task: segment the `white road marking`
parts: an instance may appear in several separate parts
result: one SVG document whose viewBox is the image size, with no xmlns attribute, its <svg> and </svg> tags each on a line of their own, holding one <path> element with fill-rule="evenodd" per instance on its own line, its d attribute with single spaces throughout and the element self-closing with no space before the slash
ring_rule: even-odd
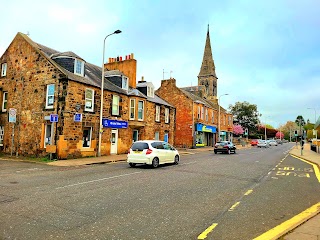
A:
<svg viewBox="0 0 320 240">
<path fill-rule="evenodd" d="M 81 182 L 73 184 L 67 185 L 60 187 L 54 188 L 56 189 L 60 189 L 70 187 L 86 184 L 100 181 L 108 180 L 110 179 L 122 177 L 135 174 L 141 173 L 141 171 L 139 172 L 135 172 L 127 174 L 118 175 L 110 177 L 98 179 L 84 182 Z"/>
</svg>

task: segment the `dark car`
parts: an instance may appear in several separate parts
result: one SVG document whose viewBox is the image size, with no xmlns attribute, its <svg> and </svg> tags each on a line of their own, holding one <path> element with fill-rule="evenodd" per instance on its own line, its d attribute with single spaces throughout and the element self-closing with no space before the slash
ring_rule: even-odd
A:
<svg viewBox="0 0 320 240">
<path fill-rule="evenodd" d="M 232 142 L 226 141 L 220 141 L 222 142 L 218 142 L 215 144 L 214 153 L 217 154 L 219 152 L 224 153 L 228 153 L 229 155 L 232 151 L 235 155 L 236 151 L 236 147 Z"/>
</svg>

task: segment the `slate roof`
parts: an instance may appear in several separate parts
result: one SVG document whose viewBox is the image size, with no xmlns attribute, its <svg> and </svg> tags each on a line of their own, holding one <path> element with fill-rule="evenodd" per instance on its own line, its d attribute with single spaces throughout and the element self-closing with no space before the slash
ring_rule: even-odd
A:
<svg viewBox="0 0 320 240">
<path fill-rule="evenodd" d="M 39 51 L 56 67 L 63 73 L 65 74 L 68 79 L 78 82 L 97 87 L 101 88 L 101 76 L 102 72 L 101 68 L 93 64 L 86 62 L 80 57 L 74 53 L 70 51 L 66 52 L 60 52 L 58 51 L 33 41 L 26 35 L 22 33 L 18 33 L 27 41 Z M 64 56 L 75 57 L 81 59 L 85 62 L 85 76 L 80 76 L 68 71 L 55 62 L 52 58 L 56 56 Z M 127 91 L 126 91 L 105 79 L 104 84 L 104 89 L 114 92 L 127 95 Z"/>
</svg>

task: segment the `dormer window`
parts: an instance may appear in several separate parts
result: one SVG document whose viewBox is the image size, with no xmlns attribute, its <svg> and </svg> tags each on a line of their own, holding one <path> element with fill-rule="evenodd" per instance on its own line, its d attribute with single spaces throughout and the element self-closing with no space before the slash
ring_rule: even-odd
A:
<svg viewBox="0 0 320 240">
<path fill-rule="evenodd" d="M 75 59 L 74 69 L 74 73 L 77 75 L 84 76 L 84 61 L 77 59 Z"/>
<path fill-rule="evenodd" d="M 152 97 L 153 99 L 154 95 L 154 88 L 151 86 L 147 86 L 147 95 L 148 97 Z"/>
<path fill-rule="evenodd" d="M 122 89 L 127 90 L 128 90 L 128 77 L 124 76 L 122 76 Z"/>
</svg>

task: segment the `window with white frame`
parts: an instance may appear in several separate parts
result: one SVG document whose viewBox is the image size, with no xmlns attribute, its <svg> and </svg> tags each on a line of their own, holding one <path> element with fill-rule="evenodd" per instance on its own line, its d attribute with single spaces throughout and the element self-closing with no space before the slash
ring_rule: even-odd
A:
<svg viewBox="0 0 320 240">
<path fill-rule="evenodd" d="M 154 119 L 158 122 L 160 122 L 160 106 L 158 105 L 156 105 L 156 119 Z"/>
<path fill-rule="evenodd" d="M 135 119 L 135 99 L 130 99 L 130 119 Z"/>
<path fill-rule="evenodd" d="M 231 125 L 231 116 L 228 116 L 228 125 Z"/>
<path fill-rule="evenodd" d="M 8 95 L 8 92 L 3 92 L 2 107 L 2 112 L 6 112 L 7 110 Z"/>
<path fill-rule="evenodd" d="M 205 120 L 208 121 L 208 109 L 206 107 L 205 112 Z"/>
<path fill-rule="evenodd" d="M 0 126 L 0 146 L 3 146 L 4 130 L 4 126 Z"/>
<path fill-rule="evenodd" d="M 214 111 L 212 111 L 212 123 L 214 123 Z"/>
<path fill-rule="evenodd" d="M 49 122 L 45 124 L 45 132 L 44 145 L 45 149 L 47 145 L 52 145 L 53 128 L 53 123 L 50 122 L 49 124 Z"/>
<path fill-rule="evenodd" d="M 169 108 L 165 108 L 165 123 L 169 123 Z"/>
<path fill-rule="evenodd" d="M 128 78 L 126 76 L 122 76 L 122 89 L 127 90 L 128 90 Z"/>
<path fill-rule="evenodd" d="M 1 66 L 1 77 L 6 76 L 7 68 L 7 63 L 2 63 Z"/>
<path fill-rule="evenodd" d="M 204 107 L 202 105 L 201 110 L 201 119 L 204 120 Z"/>
<path fill-rule="evenodd" d="M 143 101 L 139 101 L 138 104 L 138 120 L 143 120 L 144 118 L 144 103 Z"/>
<path fill-rule="evenodd" d="M 49 84 L 48 86 L 47 84 L 46 99 L 46 108 L 49 109 L 53 109 L 54 105 L 54 96 L 55 88 L 55 84 Z"/>
<path fill-rule="evenodd" d="M 155 133 L 155 140 L 160 140 L 159 137 L 159 132 L 157 130 Z"/>
<path fill-rule="evenodd" d="M 74 73 L 77 75 L 84 76 L 84 61 L 77 59 L 75 59 L 74 69 Z"/>
<path fill-rule="evenodd" d="M 92 129 L 91 127 L 90 127 L 84 127 L 83 132 L 83 143 L 82 147 L 86 148 L 90 148 L 91 146 Z"/>
<path fill-rule="evenodd" d="M 92 112 L 94 111 L 94 90 L 92 89 L 87 88 L 85 91 L 85 109 L 83 110 L 87 111 Z"/>
<path fill-rule="evenodd" d="M 151 86 L 147 86 L 147 96 L 150 97 L 154 97 L 154 88 Z"/>
<path fill-rule="evenodd" d="M 119 105 L 120 97 L 117 95 L 113 95 L 112 106 L 112 115 L 119 115 Z"/>
<path fill-rule="evenodd" d="M 201 113 L 201 109 L 199 105 L 198 107 L 197 118 L 200 119 Z"/>
</svg>

